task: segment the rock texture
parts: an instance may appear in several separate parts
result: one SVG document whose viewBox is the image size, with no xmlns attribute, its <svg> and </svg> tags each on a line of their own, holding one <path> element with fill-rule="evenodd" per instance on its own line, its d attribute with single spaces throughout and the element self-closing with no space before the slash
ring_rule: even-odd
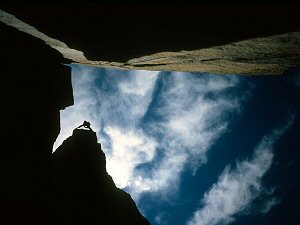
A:
<svg viewBox="0 0 300 225">
<path fill-rule="evenodd" d="M 90 61 L 85 58 L 85 57 L 82 52 L 79 51 L 74 49 L 69 48 L 66 44 L 60 41 L 50 37 L 43 33 L 39 31 L 34 27 L 18 19 L 13 15 L 6 12 L 2 10 L 0 10 L 0 18 L 1 22 L 7 25 L 15 28 L 22 32 L 24 32 L 45 42 L 45 43 L 59 52 L 64 56 L 64 58 L 72 60 L 74 62 L 78 62 L 87 63 Z"/>
<path fill-rule="evenodd" d="M 182 4 L 157 3 L 139 4 L 133 1 L 132 3 L 104 4 L 53 4 L 17 5 L 7 4 L 3 7 L 9 14 L 1 11 L 1 21 L 41 39 L 60 52 L 74 63 L 118 69 L 157 70 L 201 72 L 224 74 L 244 74 L 248 75 L 263 74 L 280 74 L 288 68 L 299 65 L 300 34 L 299 15 L 300 4 L 282 3 L 272 4 L 252 2 L 254 4 L 224 3 L 196 3 Z"/>
<path fill-rule="evenodd" d="M 67 139 L 63 143 L 53 154 L 53 189 L 54 197 L 53 212 L 54 224 L 77 225 L 83 225 L 87 224 L 91 225 L 102 224 L 105 220 L 105 224 L 122 225 L 151 225 L 139 212 L 135 204 L 130 195 L 116 187 L 111 177 L 107 174 L 105 156 L 100 145 L 97 141 L 96 133 L 89 130 L 79 129 L 75 129 L 72 136 Z"/>
<path fill-rule="evenodd" d="M 195 71 L 220 74 L 241 74 L 245 75 L 266 74 L 281 74 L 290 67 L 300 65 L 300 32 L 293 32 L 288 34 L 276 35 L 270 37 L 258 38 L 242 41 L 225 45 L 192 51 L 170 52 L 165 52 L 130 60 L 125 64 L 134 67 L 140 67 L 141 69 L 152 70 L 161 70 L 182 71 L 197 72 Z"/>
</svg>

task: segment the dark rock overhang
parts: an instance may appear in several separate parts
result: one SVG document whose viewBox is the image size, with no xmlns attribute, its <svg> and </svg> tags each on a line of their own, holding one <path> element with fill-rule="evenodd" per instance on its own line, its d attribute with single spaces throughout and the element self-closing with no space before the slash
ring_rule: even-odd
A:
<svg viewBox="0 0 300 225">
<path fill-rule="evenodd" d="M 111 68 L 147 70 L 193 71 L 224 74 L 280 74 L 289 67 L 299 65 L 300 33 L 300 25 L 296 22 L 300 20 L 300 5 L 295 3 L 258 3 L 216 2 L 210 3 L 206 2 L 198 3 L 193 2 L 179 3 L 164 2 L 144 3 L 132 2 L 128 3 L 85 3 L 77 2 L 71 3 L 60 3 L 4 4 L 1 14 L 2 22 L 8 23 L 3 13 L 7 12 L 11 14 L 10 25 L 40 38 L 63 54 L 65 58 L 70 59 L 75 63 Z M 31 25 L 30 30 L 26 24 Z"/>
</svg>

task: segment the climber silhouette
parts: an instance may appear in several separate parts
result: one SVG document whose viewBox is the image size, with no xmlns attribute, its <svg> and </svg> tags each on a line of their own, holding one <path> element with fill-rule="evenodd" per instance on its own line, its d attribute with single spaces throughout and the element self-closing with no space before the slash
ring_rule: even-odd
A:
<svg viewBox="0 0 300 225">
<path fill-rule="evenodd" d="M 89 122 L 84 120 L 83 124 L 77 127 L 77 129 L 82 127 L 87 128 L 92 131 L 93 131 L 90 126 L 90 123 Z"/>
</svg>

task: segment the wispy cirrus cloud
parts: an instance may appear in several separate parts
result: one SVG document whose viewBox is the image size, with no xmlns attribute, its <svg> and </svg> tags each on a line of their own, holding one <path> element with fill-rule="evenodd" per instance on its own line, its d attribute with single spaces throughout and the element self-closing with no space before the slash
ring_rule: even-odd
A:
<svg viewBox="0 0 300 225">
<path fill-rule="evenodd" d="M 155 218 L 155 222 L 160 225 L 168 225 L 170 221 L 171 216 L 172 217 L 170 213 L 166 212 L 162 212 L 158 214 Z"/>
<path fill-rule="evenodd" d="M 65 139 L 72 134 L 72 130 L 84 120 L 90 121 L 93 129 L 98 133 L 98 138 L 102 141 L 106 141 L 106 139 L 101 139 L 104 129 L 107 125 L 121 127 L 134 127 L 146 111 L 151 99 L 152 92 L 158 72 L 145 72 L 146 77 L 141 77 L 138 71 L 129 71 L 122 74 L 118 72 L 91 67 L 72 65 L 72 82 L 75 105 L 61 111 L 61 132 L 53 148 L 56 149 L 62 142 Z M 144 80 L 144 83 L 138 80 Z"/>
<path fill-rule="evenodd" d="M 214 143 L 227 129 L 233 117 L 238 114 L 247 91 L 239 87 L 241 81 L 238 76 L 208 75 L 185 73 L 172 73 L 137 71 L 124 71 L 100 69 L 91 67 L 72 66 L 72 74 L 75 104 L 61 112 L 61 119 L 62 131 L 55 146 L 57 146 L 72 133 L 73 128 L 86 120 L 90 121 L 107 156 L 107 169 L 118 187 L 126 189 L 136 201 L 145 193 L 155 194 L 166 197 L 171 193 L 176 193 L 180 183 L 182 173 L 187 167 L 194 173 L 206 160 L 207 151 Z"/>
<path fill-rule="evenodd" d="M 54 150 L 69 136 L 71 135 L 74 128 L 85 120 L 90 121 L 92 129 L 96 132 L 99 140 L 101 142 L 107 158 L 107 169 L 114 179 L 117 186 L 121 188 L 125 188 L 131 184 L 133 172 L 135 167 L 146 162 L 151 161 L 155 152 L 157 144 L 155 140 L 144 133 L 138 126 L 140 120 L 146 112 L 152 98 L 152 92 L 159 72 L 143 72 L 144 76 L 138 71 L 129 71 L 122 73 L 121 71 L 107 70 L 90 67 L 72 66 L 72 82 L 74 93 L 75 105 L 61 111 L 61 132 L 54 146 Z"/>
<path fill-rule="evenodd" d="M 109 137 L 112 141 L 111 150 L 107 157 L 108 158 L 107 169 L 116 179 L 117 176 L 117 182 L 118 186 L 122 187 L 133 186 L 132 182 L 138 183 L 132 176 L 134 174 L 134 170 L 136 166 L 153 160 L 156 150 L 157 146 L 157 142 L 150 137 L 147 137 L 143 132 L 136 129 L 128 130 L 123 130 L 116 127 L 109 127 L 105 127 L 105 132 Z"/>
<path fill-rule="evenodd" d="M 147 126 L 147 133 L 158 139 L 160 150 L 160 160 L 155 163 L 155 167 L 149 173 L 149 170 L 136 170 L 136 183 L 133 183 L 131 192 L 138 196 L 142 193 L 147 191 L 156 192 L 161 195 L 165 194 L 176 193 L 178 187 L 181 179 L 181 175 L 185 167 L 189 166 L 195 172 L 200 165 L 206 162 L 206 153 L 215 140 L 223 134 L 228 126 L 229 120 L 228 116 L 238 112 L 243 95 L 231 98 L 229 95 L 230 89 L 236 87 L 240 81 L 236 76 L 205 76 L 180 73 L 173 73 L 160 78 L 160 88 L 156 94 L 160 98 L 156 100 L 156 104 L 152 109 L 152 114 L 156 120 Z"/>
<path fill-rule="evenodd" d="M 292 115 L 288 122 L 284 126 L 274 130 L 268 135 L 265 136 L 255 148 L 252 159 L 241 161 L 237 161 L 235 169 L 228 166 L 224 169 L 217 182 L 212 186 L 208 192 L 206 192 L 202 201 L 203 206 L 195 211 L 192 218 L 186 223 L 189 225 L 204 225 L 227 224 L 235 221 L 235 216 L 241 213 L 247 213 L 255 199 L 261 195 L 265 190 L 261 181 L 263 177 L 271 167 L 274 154 L 273 151 L 274 145 L 280 137 L 291 125 L 293 122 L 294 118 Z M 268 201 L 265 202 L 264 207 L 259 210 L 262 213 L 267 213 L 274 205 L 278 204 L 280 200 L 272 196 Z"/>
<path fill-rule="evenodd" d="M 269 199 L 264 203 L 259 211 L 261 212 L 259 213 L 265 214 L 270 211 L 273 207 L 281 202 L 281 199 L 277 197 L 272 197 Z"/>
</svg>

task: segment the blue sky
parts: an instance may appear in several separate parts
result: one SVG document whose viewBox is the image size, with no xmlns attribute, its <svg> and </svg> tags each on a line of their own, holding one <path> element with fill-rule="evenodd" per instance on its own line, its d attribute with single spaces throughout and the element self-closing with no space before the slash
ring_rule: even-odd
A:
<svg viewBox="0 0 300 225">
<path fill-rule="evenodd" d="M 55 144 L 54 149 L 65 139 L 72 134 L 72 130 L 86 120 L 90 122 L 93 130 L 97 132 L 98 139 L 107 158 L 107 169 L 118 187 L 130 193 L 141 211 L 153 225 L 182 224 L 195 225 L 235 224 L 297 224 L 297 206 L 300 193 L 295 191 L 299 186 L 299 163 L 300 159 L 299 148 L 299 117 L 300 71 L 296 69 L 283 76 L 252 76 L 146 71 L 127 71 L 72 65 L 72 82 L 75 101 L 75 105 L 61 111 L 61 132 Z"/>
</svg>

